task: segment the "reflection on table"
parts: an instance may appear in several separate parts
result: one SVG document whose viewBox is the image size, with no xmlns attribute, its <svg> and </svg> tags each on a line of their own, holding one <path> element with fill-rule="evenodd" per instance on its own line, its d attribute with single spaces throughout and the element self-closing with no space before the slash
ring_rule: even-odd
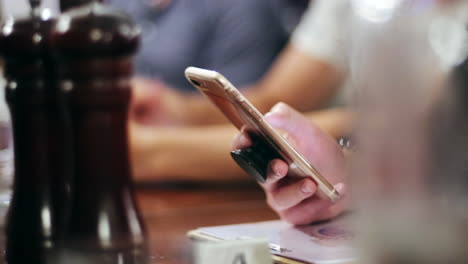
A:
<svg viewBox="0 0 468 264">
<path fill-rule="evenodd" d="M 137 187 L 137 196 L 150 239 L 150 249 L 152 253 L 153 263 L 176 264 L 191 263 L 190 242 L 186 236 L 187 232 L 198 227 L 218 225 L 223 225 L 277 219 L 276 214 L 266 206 L 264 194 L 260 187 L 254 182 L 238 184 L 214 185 L 163 185 L 141 186 Z"/>
</svg>

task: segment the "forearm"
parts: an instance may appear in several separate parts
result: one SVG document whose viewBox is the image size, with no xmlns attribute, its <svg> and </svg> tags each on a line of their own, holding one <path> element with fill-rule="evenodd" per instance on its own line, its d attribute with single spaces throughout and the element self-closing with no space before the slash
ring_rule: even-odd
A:
<svg viewBox="0 0 468 264">
<path fill-rule="evenodd" d="M 136 180 L 143 181 L 181 180 L 200 181 L 215 181 L 246 180 L 250 179 L 232 160 L 229 154 L 232 140 L 237 131 L 231 124 L 224 125 L 183 128 L 179 129 L 155 127 L 134 127 L 131 131 L 131 137 L 133 172 Z M 335 138 L 345 135 L 350 131 L 352 114 L 344 109 L 332 109 L 307 114 L 309 119 Z"/>
<path fill-rule="evenodd" d="M 265 76 L 254 86 L 246 90 L 245 95 L 262 113 L 267 112 L 274 105 L 279 102 L 283 102 L 302 112 L 314 111 L 324 107 L 335 95 L 342 81 L 342 74 L 337 71 L 328 63 L 318 58 L 314 58 L 307 55 L 293 46 L 288 46 Z"/>
<path fill-rule="evenodd" d="M 147 135 L 140 135 L 138 139 L 133 139 L 133 170 L 135 178 L 140 181 L 154 180 L 161 181 L 169 180 L 174 181 L 181 181 L 185 180 L 196 181 L 215 181 L 250 180 L 232 160 L 230 156 L 231 141 L 237 131 L 233 126 L 227 126 L 215 126 L 184 128 L 180 129 L 149 128 L 145 131 Z"/>
<path fill-rule="evenodd" d="M 307 113 L 306 115 L 308 119 L 316 124 L 323 130 L 336 139 L 342 137 L 347 136 L 351 133 L 353 126 L 353 119 L 354 115 L 350 109 L 342 107 L 344 108 L 336 108 L 317 111 Z"/>
<path fill-rule="evenodd" d="M 288 104 L 302 112 L 316 110 L 322 107 L 333 97 L 341 83 L 342 77 L 341 73 L 337 72 L 331 65 L 317 58 L 312 58 L 290 45 L 280 56 L 265 76 L 255 84 L 242 90 L 243 95 L 261 112 L 265 113 L 275 104 L 281 101 Z M 189 125 L 206 125 L 223 123 L 227 121 L 222 114 L 206 98 L 196 95 L 191 95 L 173 94 L 168 99 L 169 104 L 177 119 L 181 120 L 181 123 Z"/>
<path fill-rule="evenodd" d="M 174 98 L 168 102 L 171 102 L 172 114 L 179 123 L 185 126 L 199 126 L 214 125 L 223 124 L 228 122 L 227 118 L 222 114 L 222 112 L 207 99 L 200 94 L 192 94 L 188 95 L 180 94 L 175 96 L 179 98 Z"/>
</svg>

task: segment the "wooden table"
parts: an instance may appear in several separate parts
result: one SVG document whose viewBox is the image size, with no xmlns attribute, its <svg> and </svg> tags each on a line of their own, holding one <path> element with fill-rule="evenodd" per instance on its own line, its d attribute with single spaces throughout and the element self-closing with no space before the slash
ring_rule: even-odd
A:
<svg viewBox="0 0 468 264">
<path fill-rule="evenodd" d="M 263 191 L 256 184 L 252 183 L 223 185 L 201 186 L 157 186 L 137 188 L 137 197 L 146 225 L 150 240 L 150 247 L 153 257 L 153 263 L 176 264 L 191 263 L 190 251 L 191 247 L 190 242 L 186 237 L 186 233 L 190 230 L 204 226 L 235 224 L 239 223 L 277 219 L 276 214 L 266 205 Z"/>
</svg>

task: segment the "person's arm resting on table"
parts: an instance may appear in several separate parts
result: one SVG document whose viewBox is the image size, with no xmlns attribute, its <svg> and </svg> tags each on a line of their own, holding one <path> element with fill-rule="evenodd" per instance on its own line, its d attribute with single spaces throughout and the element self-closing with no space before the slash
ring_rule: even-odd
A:
<svg viewBox="0 0 468 264">
<path fill-rule="evenodd" d="M 165 128 L 149 126 L 143 126 L 133 122 L 130 127 L 130 138 L 133 175 L 137 181 L 179 181 L 183 180 L 198 181 L 243 181 L 251 179 L 234 163 L 229 154 L 231 147 L 231 140 L 238 131 L 233 125 L 229 124 L 210 126 L 171 128 Z M 324 131 L 335 138 L 346 135 L 350 131 L 352 117 L 350 113 L 344 109 L 337 108 L 328 110 L 312 112 L 307 115 L 308 122 L 314 122 Z"/>
</svg>

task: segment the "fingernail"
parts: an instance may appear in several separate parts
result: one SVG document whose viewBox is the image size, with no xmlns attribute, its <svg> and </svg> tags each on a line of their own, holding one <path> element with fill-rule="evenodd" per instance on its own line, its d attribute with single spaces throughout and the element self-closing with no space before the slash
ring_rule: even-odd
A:
<svg viewBox="0 0 468 264">
<path fill-rule="evenodd" d="M 273 166 L 272 170 L 276 178 L 282 178 L 282 176 L 278 170 L 274 167 Z"/>
<path fill-rule="evenodd" d="M 250 142 L 249 138 L 247 138 L 245 134 L 241 134 L 239 138 L 239 141 L 242 146 L 245 146 L 250 144 Z"/>
<path fill-rule="evenodd" d="M 269 112 L 265 114 L 264 118 L 273 126 L 280 126 L 285 122 L 283 121 L 287 120 L 290 113 L 289 112 L 288 106 L 284 103 L 278 103 L 272 108 L 271 108 Z"/>
<path fill-rule="evenodd" d="M 301 191 L 305 194 L 309 194 L 312 193 L 312 189 L 311 188 L 307 182 L 303 184 L 302 187 Z"/>
<path fill-rule="evenodd" d="M 270 112 L 273 113 L 283 113 L 287 112 L 287 107 L 285 103 L 281 102 L 280 102 L 276 104 L 271 108 Z"/>
<path fill-rule="evenodd" d="M 337 183 L 339 184 L 335 184 L 334 187 L 336 191 L 338 191 L 339 194 L 342 195 L 344 194 L 346 190 L 345 185 L 344 183 Z"/>
<path fill-rule="evenodd" d="M 275 173 L 274 172 L 274 177 L 277 179 L 281 179 L 282 177 L 282 175 Z"/>
<path fill-rule="evenodd" d="M 271 164 L 270 162 L 270 167 L 271 171 L 276 179 L 279 179 L 283 177 L 283 174 L 282 176 L 278 170 L 277 170 L 275 166 L 271 165 Z"/>
</svg>

